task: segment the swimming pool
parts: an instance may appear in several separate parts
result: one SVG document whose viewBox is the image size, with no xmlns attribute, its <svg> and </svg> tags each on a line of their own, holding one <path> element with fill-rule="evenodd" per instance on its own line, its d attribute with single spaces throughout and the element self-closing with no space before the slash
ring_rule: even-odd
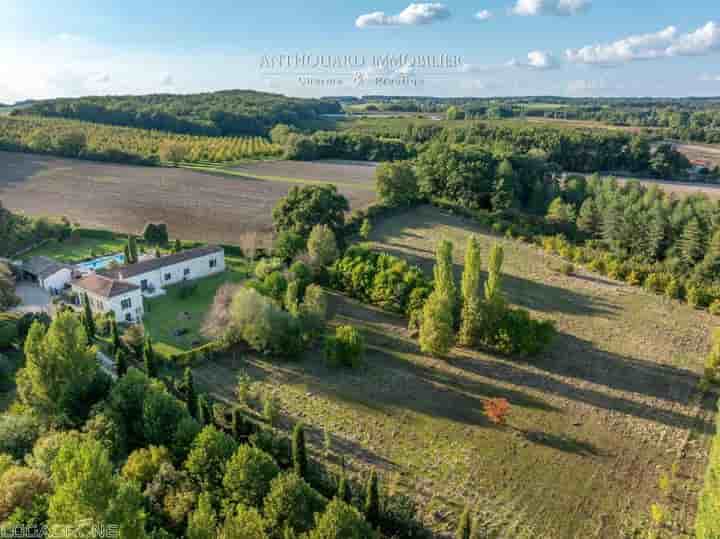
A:
<svg viewBox="0 0 720 539">
<path fill-rule="evenodd" d="M 121 265 L 125 263 L 125 258 L 123 254 L 115 254 L 101 257 L 88 261 L 77 264 L 76 267 L 81 273 L 85 273 L 97 271 L 105 268 L 111 265 L 113 262 Z"/>
</svg>

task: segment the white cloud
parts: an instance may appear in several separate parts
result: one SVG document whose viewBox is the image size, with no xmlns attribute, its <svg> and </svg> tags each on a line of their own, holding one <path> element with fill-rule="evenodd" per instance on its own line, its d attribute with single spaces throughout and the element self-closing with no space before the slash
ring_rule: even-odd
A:
<svg viewBox="0 0 720 539">
<path fill-rule="evenodd" d="M 514 59 L 507 63 L 509 66 L 518 67 L 522 67 L 539 70 L 548 70 L 558 68 L 559 64 L 552 54 L 545 51 L 536 50 L 528 53 L 527 56 L 527 60 L 519 61 Z"/>
<path fill-rule="evenodd" d="M 566 16 L 579 14 L 588 11 L 591 6 L 591 0 L 517 0 L 517 1 L 511 12 L 517 15 L 526 16 L 550 15 L 561 16 Z"/>
<path fill-rule="evenodd" d="M 714 22 L 708 22 L 705 26 L 686 34 L 678 35 L 676 27 L 670 26 L 655 33 L 635 35 L 611 43 L 590 45 L 577 49 L 568 49 L 565 54 L 568 61 L 575 63 L 608 67 L 620 65 L 637 60 L 644 60 L 662 58 L 674 56 L 693 56 L 709 54 L 720 49 L 720 26 Z"/>
<path fill-rule="evenodd" d="M 680 36 L 667 50 L 667 54 L 672 56 L 677 55 L 687 56 L 696 55 L 702 55 L 716 50 L 720 50 L 720 26 L 716 22 L 710 21 L 704 26 L 693 32 Z"/>
<path fill-rule="evenodd" d="M 165 86 L 173 86 L 174 84 L 174 80 L 173 76 L 169 73 L 165 73 L 161 76 L 160 81 L 160 85 Z"/>
<path fill-rule="evenodd" d="M 362 15 L 357 18 L 355 24 L 359 28 L 365 28 L 379 26 L 407 26 L 424 25 L 449 18 L 450 12 L 446 5 L 439 3 L 413 3 L 396 15 L 388 15 L 384 12 L 378 11 Z"/>
<path fill-rule="evenodd" d="M 699 79 L 700 81 L 707 82 L 720 82 L 720 75 L 702 74 Z"/>
<path fill-rule="evenodd" d="M 570 62 L 606 66 L 619 65 L 633 60 L 657 58 L 664 56 L 666 50 L 673 42 L 677 33 L 677 28 L 670 26 L 658 32 L 632 36 L 607 44 L 597 44 L 583 47 L 579 49 L 568 49 L 565 56 Z"/>
<path fill-rule="evenodd" d="M 474 18 L 480 21 L 486 21 L 492 18 L 493 18 L 493 13 L 486 9 L 484 9 L 479 11 L 475 14 Z"/>
</svg>

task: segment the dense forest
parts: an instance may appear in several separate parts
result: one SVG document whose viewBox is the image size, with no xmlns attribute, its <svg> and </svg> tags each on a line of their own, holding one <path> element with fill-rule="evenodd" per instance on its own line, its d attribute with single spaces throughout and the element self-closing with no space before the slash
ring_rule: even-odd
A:
<svg viewBox="0 0 720 539">
<path fill-rule="evenodd" d="M 321 114 L 341 113 L 341 107 L 336 101 L 292 98 L 281 95 L 244 90 L 229 90 L 219 92 L 183 95 L 169 94 L 160 94 L 137 96 L 104 96 L 38 101 L 27 107 L 12 113 L 18 115 L 36 115 L 88 121 L 92 122 L 186 134 L 214 136 L 265 135 L 275 124 L 282 123 L 302 127 L 316 121 Z"/>
</svg>

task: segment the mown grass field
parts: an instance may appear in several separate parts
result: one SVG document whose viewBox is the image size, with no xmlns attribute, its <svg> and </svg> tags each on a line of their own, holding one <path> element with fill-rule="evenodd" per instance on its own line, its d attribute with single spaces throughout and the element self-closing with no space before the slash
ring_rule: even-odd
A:
<svg viewBox="0 0 720 539">
<path fill-rule="evenodd" d="M 23 255 L 22 259 L 28 259 L 35 256 L 46 256 L 62 262 L 71 264 L 92 258 L 113 254 L 122 253 L 125 245 L 127 244 L 127 239 L 119 236 L 114 239 L 106 239 L 83 237 L 77 239 L 60 242 L 53 240 L 47 242 Z"/>
<path fill-rule="evenodd" d="M 165 296 L 145 300 L 146 312 L 143 321 L 146 332 L 152 337 L 154 348 L 160 353 L 167 356 L 185 351 L 208 341 L 200 332 L 206 314 L 209 310 L 218 288 L 227 282 L 234 283 L 240 282 L 248 276 L 248 268 L 244 263 L 228 261 L 228 270 L 221 274 L 193 281 L 196 287 L 193 293 L 184 299 L 181 294 L 181 285 L 167 287 Z M 174 333 L 179 329 L 185 330 L 181 336 Z"/>
<path fill-rule="evenodd" d="M 255 357 L 229 358 L 196 368 L 197 384 L 231 402 L 238 372 L 247 372 L 255 380 L 254 392 L 274 395 L 281 404 L 285 429 L 302 420 L 310 430 L 310 439 L 317 451 L 323 451 L 324 431 L 330 434 L 332 460 L 344 459 L 356 477 L 361 477 L 369 464 L 381 468 L 385 484 L 411 491 L 420 503 L 425 522 L 438 532 L 451 531 L 464 504 L 475 506 L 484 523 L 504 538 L 601 538 L 630 537 L 649 520 L 649 505 L 659 502 L 669 514 L 663 533 L 668 537 L 690 537 L 696 493 L 704 465 L 707 432 L 712 431 L 713 400 L 699 402 L 696 387 L 714 320 L 706 314 L 580 270 L 576 276 L 564 276 L 550 269 L 547 257 L 535 247 L 494 238 L 464 220 L 425 206 L 377 225 L 371 238 L 375 247 L 406 257 L 430 270 L 435 243 L 442 237 L 455 241 L 458 273 L 467 234 L 480 232 L 485 254 L 495 240 L 504 243 L 506 253 L 505 286 L 511 303 L 530 309 L 535 316 L 557 320 L 559 335 L 552 348 L 535 361 L 524 362 L 458 348 L 444 361 L 424 356 L 401 318 L 333 294 L 331 304 L 332 324 L 349 323 L 361 327 L 369 345 L 365 368 L 354 372 L 326 368 L 318 351 L 310 352 L 302 363 L 285 363 Z M 507 427 L 490 425 L 482 410 L 485 398 L 506 397 L 513 406 Z M 657 483 L 663 473 L 671 476 L 671 489 L 663 493 Z"/>
</svg>

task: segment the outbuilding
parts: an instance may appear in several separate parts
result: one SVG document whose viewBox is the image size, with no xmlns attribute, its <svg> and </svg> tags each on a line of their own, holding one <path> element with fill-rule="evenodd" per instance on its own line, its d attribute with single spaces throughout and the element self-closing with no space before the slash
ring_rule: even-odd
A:
<svg viewBox="0 0 720 539">
<path fill-rule="evenodd" d="M 42 256 L 35 256 L 22 263 L 20 267 L 22 278 L 28 280 L 35 282 L 42 288 L 52 294 L 59 294 L 72 279 L 74 270 L 72 266 L 58 262 L 48 257 Z"/>
</svg>

